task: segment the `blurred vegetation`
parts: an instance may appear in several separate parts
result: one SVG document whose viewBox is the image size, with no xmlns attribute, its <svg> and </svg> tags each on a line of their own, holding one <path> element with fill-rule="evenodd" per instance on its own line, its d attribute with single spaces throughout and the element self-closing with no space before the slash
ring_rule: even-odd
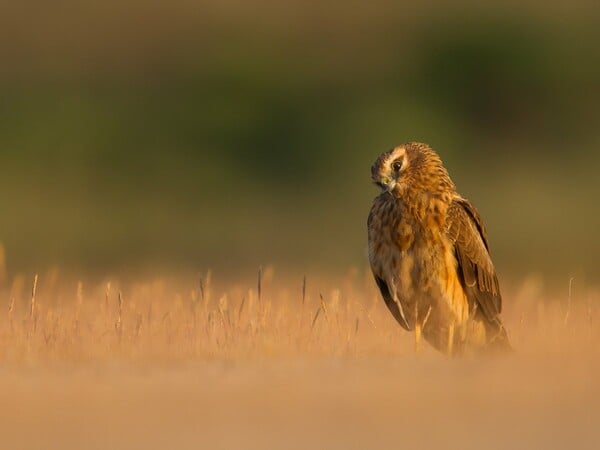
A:
<svg viewBox="0 0 600 450">
<path fill-rule="evenodd" d="M 389 1 L 371 3 L 292 1 L 117 2 L 50 3 L 27 2 L 7 7 L 0 21 L 0 239 L 6 247 L 9 271 L 32 271 L 55 265 L 94 271 L 111 268 L 212 267 L 233 271 L 265 263 L 336 270 L 366 263 L 365 221 L 375 189 L 369 183 L 369 166 L 379 153 L 400 142 L 416 139 L 430 143 L 442 156 L 461 192 L 476 204 L 486 221 L 499 271 L 516 276 L 536 272 L 552 274 L 565 281 L 575 272 L 598 278 L 600 212 L 597 204 L 600 131 L 600 30 L 596 5 L 524 2 L 517 8 L 473 4 L 405 6 Z"/>
</svg>

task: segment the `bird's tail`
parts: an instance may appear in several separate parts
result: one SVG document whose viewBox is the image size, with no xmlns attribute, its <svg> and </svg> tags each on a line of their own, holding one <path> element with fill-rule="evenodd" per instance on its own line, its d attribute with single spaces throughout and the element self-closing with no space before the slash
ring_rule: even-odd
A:
<svg viewBox="0 0 600 450">
<path fill-rule="evenodd" d="M 497 319 L 492 322 L 486 324 L 486 333 L 489 338 L 488 338 L 486 347 L 490 350 L 494 352 L 499 352 L 504 353 L 509 352 L 513 352 L 514 350 L 510 342 L 507 331 L 499 319 Z"/>
</svg>

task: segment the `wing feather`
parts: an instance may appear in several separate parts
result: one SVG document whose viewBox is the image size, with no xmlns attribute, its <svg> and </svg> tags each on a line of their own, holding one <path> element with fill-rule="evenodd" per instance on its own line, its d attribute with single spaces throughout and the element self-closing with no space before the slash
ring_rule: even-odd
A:
<svg viewBox="0 0 600 450">
<path fill-rule="evenodd" d="M 458 271 L 462 278 L 469 303 L 481 310 L 489 321 L 495 321 L 502 308 L 502 300 L 497 276 L 489 252 L 489 247 L 483 223 L 478 213 L 474 207 L 468 200 L 458 197 L 453 201 L 448 210 L 447 227 L 447 235 L 454 243 L 455 253 L 458 264 Z"/>
<path fill-rule="evenodd" d="M 410 325 L 408 323 L 402 309 L 402 305 L 390 290 L 387 283 L 381 278 L 375 275 L 375 280 L 380 290 L 382 296 L 388 308 L 398 323 L 407 331 L 411 331 Z"/>
<path fill-rule="evenodd" d="M 373 224 L 376 220 L 374 213 L 376 207 L 375 204 L 369 215 L 367 223 L 369 236 L 369 259 L 371 267 L 376 283 L 385 302 L 392 315 L 403 328 L 410 332 L 410 327 L 407 321 L 399 299 L 396 292 L 395 281 L 385 274 L 378 270 L 379 264 L 375 261 L 379 258 L 374 249 L 375 241 L 379 238 L 373 230 Z M 378 200 L 376 198 L 376 205 Z"/>
</svg>

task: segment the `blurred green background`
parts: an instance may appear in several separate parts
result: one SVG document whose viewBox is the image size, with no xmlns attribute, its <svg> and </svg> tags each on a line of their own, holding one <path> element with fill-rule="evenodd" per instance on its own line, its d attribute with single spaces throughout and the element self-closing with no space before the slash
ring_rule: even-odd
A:
<svg viewBox="0 0 600 450">
<path fill-rule="evenodd" d="M 522 2 L 480 5 L 476 2 L 403 4 L 391 1 L 358 2 L 288 1 L 94 1 L 20 2 L 3 6 L 0 16 L 0 240 L 5 246 L 9 271 L 37 271 L 55 265 L 79 271 L 210 267 L 232 273 L 266 263 L 301 270 L 311 268 L 336 271 L 366 264 L 366 217 L 376 190 L 369 182 L 370 165 L 380 152 L 409 139 L 428 142 L 441 154 L 461 193 L 473 201 L 486 221 L 497 266 L 502 273 L 515 277 L 539 273 L 565 280 L 577 273 L 598 279 L 600 166 L 600 24 L 597 3 Z"/>
</svg>

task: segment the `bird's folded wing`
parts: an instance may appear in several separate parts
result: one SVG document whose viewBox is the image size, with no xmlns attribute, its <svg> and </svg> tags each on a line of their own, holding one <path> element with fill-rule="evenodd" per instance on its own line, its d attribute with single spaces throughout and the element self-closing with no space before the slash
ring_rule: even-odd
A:
<svg viewBox="0 0 600 450">
<path fill-rule="evenodd" d="M 447 223 L 447 235 L 454 244 L 455 254 L 458 265 L 457 271 L 461 277 L 471 307 L 481 309 L 488 320 L 494 321 L 501 311 L 502 303 L 498 280 L 491 259 L 485 230 L 481 219 L 475 208 L 468 200 L 458 197 L 451 204 L 448 210 Z"/>
<path fill-rule="evenodd" d="M 383 279 L 375 275 L 375 280 L 380 290 L 382 296 L 388 308 L 398 323 L 407 331 L 411 331 L 411 328 L 407 320 L 401 303 L 396 294 L 389 288 L 393 281 L 392 279 L 389 284 Z"/>
<path fill-rule="evenodd" d="M 385 302 L 388 308 L 394 317 L 401 326 L 408 331 L 410 331 L 410 326 L 408 323 L 401 304 L 396 292 L 395 283 L 393 279 L 388 279 L 385 274 L 378 270 L 381 264 L 377 264 L 377 260 L 381 257 L 374 249 L 375 245 L 374 240 L 378 238 L 371 235 L 372 231 L 372 223 L 375 219 L 374 214 L 374 209 L 372 209 L 368 219 L 369 241 L 369 258 L 373 274 L 378 287 Z"/>
</svg>

